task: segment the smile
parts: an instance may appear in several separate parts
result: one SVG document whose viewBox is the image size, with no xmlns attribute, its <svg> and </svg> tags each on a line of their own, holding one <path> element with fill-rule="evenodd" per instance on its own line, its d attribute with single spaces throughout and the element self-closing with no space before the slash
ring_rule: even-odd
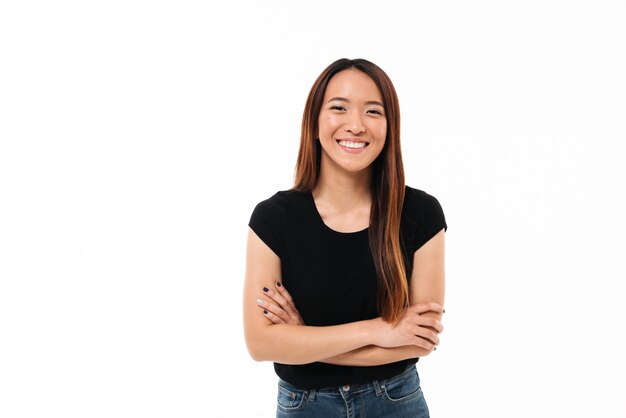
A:
<svg viewBox="0 0 626 418">
<path fill-rule="evenodd" d="M 355 142 L 344 140 L 337 140 L 337 142 L 341 147 L 353 149 L 357 149 L 366 147 L 370 143 L 359 141 L 360 142 Z"/>
</svg>

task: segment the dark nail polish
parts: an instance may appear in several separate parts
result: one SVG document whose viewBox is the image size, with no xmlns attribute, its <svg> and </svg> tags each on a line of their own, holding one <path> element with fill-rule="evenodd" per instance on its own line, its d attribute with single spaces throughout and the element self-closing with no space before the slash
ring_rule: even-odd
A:
<svg viewBox="0 0 626 418">
<path fill-rule="evenodd" d="M 445 309 L 443 309 L 443 313 L 447 312 L 445 310 Z"/>
<path fill-rule="evenodd" d="M 433 350 L 436 351 L 434 350 L 438 350 L 437 349 L 436 345 Z"/>
<path fill-rule="evenodd" d="M 281 287 L 282 286 L 281 282 L 276 282 L 277 287 Z"/>
<path fill-rule="evenodd" d="M 269 312 L 267 310 L 263 310 L 263 313 L 266 314 Z"/>
<path fill-rule="evenodd" d="M 266 292 L 270 291 L 269 290 L 267 287 L 263 287 L 263 291 Z"/>
</svg>

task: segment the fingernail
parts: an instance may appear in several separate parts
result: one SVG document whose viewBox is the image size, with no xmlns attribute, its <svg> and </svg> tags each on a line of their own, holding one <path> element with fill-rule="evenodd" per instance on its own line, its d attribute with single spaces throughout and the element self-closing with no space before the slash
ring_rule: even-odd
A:
<svg viewBox="0 0 626 418">
<path fill-rule="evenodd" d="M 437 348 L 438 347 L 434 346 L 434 350 L 437 350 Z"/>
<path fill-rule="evenodd" d="M 263 287 L 263 291 L 266 292 L 270 291 L 269 290 L 267 287 Z"/>
<path fill-rule="evenodd" d="M 281 287 L 282 286 L 281 282 L 276 282 L 277 287 Z"/>
<path fill-rule="evenodd" d="M 264 315 L 265 314 L 268 314 L 268 311 L 267 310 L 263 310 Z"/>
<path fill-rule="evenodd" d="M 443 313 L 447 312 L 445 310 L 445 309 L 443 309 Z"/>
<path fill-rule="evenodd" d="M 257 304 L 262 306 L 264 303 L 265 302 L 261 299 L 257 299 Z"/>
</svg>

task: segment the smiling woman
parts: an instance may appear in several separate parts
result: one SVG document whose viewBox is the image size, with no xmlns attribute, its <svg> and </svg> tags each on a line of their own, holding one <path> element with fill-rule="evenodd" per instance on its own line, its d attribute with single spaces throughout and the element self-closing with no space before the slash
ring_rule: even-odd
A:
<svg viewBox="0 0 626 418">
<path fill-rule="evenodd" d="M 277 416 L 296 413 L 302 416 L 354 416 L 356 410 L 360 416 L 429 416 L 415 365 L 419 358 L 435 351 L 439 341 L 444 294 L 444 232 L 447 226 L 443 211 L 437 199 L 423 191 L 405 185 L 400 144 L 400 118 L 398 101 L 393 85 L 381 68 L 363 59 L 340 59 L 325 69 L 313 85 L 305 106 L 294 188 L 277 193 L 256 206 L 249 221 L 244 299 L 244 330 L 249 353 L 257 361 L 273 361 L 278 377 Z"/>
<path fill-rule="evenodd" d="M 323 152 L 329 158 L 322 158 L 322 162 L 326 161 L 334 163 L 332 167 L 353 172 L 361 172 L 372 163 L 383 149 L 385 143 L 387 127 L 387 121 L 384 115 L 384 108 L 381 95 L 374 81 L 362 71 L 352 68 L 336 74 L 328 83 L 319 117 L 319 139 Z M 334 178 L 334 169 L 329 166 L 326 170 L 322 167 L 321 172 Z M 354 153 L 360 158 L 353 158 Z"/>
</svg>

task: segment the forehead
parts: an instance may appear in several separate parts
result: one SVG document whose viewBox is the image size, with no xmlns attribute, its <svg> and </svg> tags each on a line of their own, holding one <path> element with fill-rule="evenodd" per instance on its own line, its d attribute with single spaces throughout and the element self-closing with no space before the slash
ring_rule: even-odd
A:
<svg viewBox="0 0 626 418">
<path fill-rule="evenodd" d="M 325 94 L 325 101 L 333 97 L 342 97 L 354 100 L 362 100 L 366 101 L 373 100 L 382 101 L 382 97 L 378 88 L 372 79 L 368 75 L 361 71 L 354 68 L 350 68 L 339 72 L 330 79 L 327 86 Z"/>
</svg>

